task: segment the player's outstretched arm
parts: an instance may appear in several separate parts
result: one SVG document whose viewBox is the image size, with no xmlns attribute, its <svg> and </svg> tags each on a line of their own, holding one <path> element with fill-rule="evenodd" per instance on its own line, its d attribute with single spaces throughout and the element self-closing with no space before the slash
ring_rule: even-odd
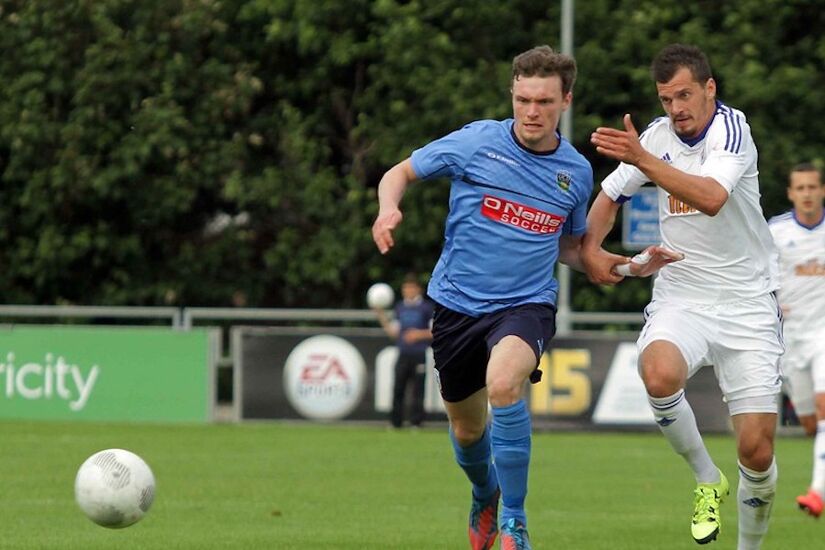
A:
<svg viewBox="0 0 825 550">
<path fill-rule="evenodd" d="M 411 162 L 408 158 L 394 166 L 383 175 L 378 187 L 379 212 L 372 227 L 373 240 L 381 254 L 386 254 L 394 245 L 392 231 L 401 223 L 403 216 L 399 208 L 400 203 L 407 186 L 417 179 Z"/>
<path fill-rule="evenodd" d="M 616 284 L 624 278 L 615 272 L 614 268 L 619 265 L 628 263 L 630 259 L 624 256 L 613 254 L 602 248 L 602 243 L 614 224 L 619 205 L 601 190 L 590 209 L 587 219 L 587 231 L 583 238 L 580 252 L 581 262 L 588 277 L 593 282 L 599 284 Z"/>
</svg>

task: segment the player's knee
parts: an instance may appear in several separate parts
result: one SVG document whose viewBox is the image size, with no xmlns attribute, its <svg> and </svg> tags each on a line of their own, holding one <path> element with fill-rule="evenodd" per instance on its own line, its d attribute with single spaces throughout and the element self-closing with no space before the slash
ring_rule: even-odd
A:
<svg viewBox="0 0 825 550">
<path fill-rule="evenodd" d="M 816 411 L 814 421 L 814 432 L 815 430 L 815 422 L 821 420 L 825 420 L 825 397 L 821 398 L 818 395 L 816 402 Z"/>
<path fill-rule="evenodd" d="M 815 436 L 817 432 L 817 417 L 820 416 L 818 412 L 817 415 L 811 415 L 799 416 L 799 420 L 807 436 Z"/>
<path fill-rule="evenodd" d="M 464 422 L 451 422 L 451 428 L 455 439 L 459 446 L 466 447 L 471 445 L 482 438 L 486 427 L 484 424 L 480 424 Z"/>
<path fill-rule="evenodd" d="M 496 407 L 508 406 L 516 402 L 520 397 L 520 385 L 515 384 L 506 377 L 499 377 L 488 380 L 487 388 L 490 404 Z"/>
<path fill-rule="evenodd" d="M 739 447 L 739 461 L 746 467 L 756 471 L 766 471 L 771 465 L 774 456 L 773 447 L 769 441 L 765 441 L 753 439 L 753 440 L 740 442 Z"/>
<path fill-rule="evenodd" d="M 679 391 L 683 387 L 684 382 L 681 376 L 673 369 L 668 366 L 658 362 L 651 361 L 642 363 L 641 368 L 641 375 L 648 394 L 654 397 L 666 397 Z"/>
</svg>

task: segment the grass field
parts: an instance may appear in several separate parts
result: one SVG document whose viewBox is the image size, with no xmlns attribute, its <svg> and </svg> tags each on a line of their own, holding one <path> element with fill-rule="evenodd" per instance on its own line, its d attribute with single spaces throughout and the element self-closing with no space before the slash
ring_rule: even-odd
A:
<svg viewBox="0 0 825 550">
<path fill-rule="evenodd" d="M 0 421 L 3 451 L 0 461 L 0 549 L 464 549 L 469 486 L 457 467 L 443 426 L 415 432 L 389 432 L 382 426 L 334 426 L 272 423 L 198 426 L 119 425 Z M 534 436 L 528 507 L 530 533 L 535 549 L 696 549 L 689 533 L 693 483 L 686 466 L 670 451 L 660 434 L 539 433 Z M 73 480 L 78 467 L 92 452 L 109 447 L 125 447 L 143 456 L 153 469 L 158 483 L 154 507 L 142 522 L 123 530 L 107 530 L 87 521 L 73 501 Z M 797 511 L 793 499 L 810 481 L 811 440 L 788 436 L 777 441 L 780 484 L 770 532 L 763 550 L 823 548 L 825 526 Z M 737 480 L 733 438 L 726 436 L 707 437 L 710 450 L 733 483 Z M 717 550 L 736 548 L 736 506 L 733 498 L 724 505 L 721 539 L 706 548 Z"/>
</svg>

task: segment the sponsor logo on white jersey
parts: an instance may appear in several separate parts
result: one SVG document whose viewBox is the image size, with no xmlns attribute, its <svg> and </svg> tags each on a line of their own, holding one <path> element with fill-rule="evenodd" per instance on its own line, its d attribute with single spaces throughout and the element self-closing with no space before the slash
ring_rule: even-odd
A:
<svg viewBox="0 0 825 550">
<path fill-rule="evenodd" d="M 671 215 L 693 214 L 699 212 L 695 208 L 680 200 L 676 198 L 671 195 L 668 195 L 668 210 Z"/>
<path fill-rule="evenodd" d="M 804 263 L 794 266 L 794 274 L 797 276 L 825 276 L 825 265 L 814 259 L 811 259 Z"/>
</svg>

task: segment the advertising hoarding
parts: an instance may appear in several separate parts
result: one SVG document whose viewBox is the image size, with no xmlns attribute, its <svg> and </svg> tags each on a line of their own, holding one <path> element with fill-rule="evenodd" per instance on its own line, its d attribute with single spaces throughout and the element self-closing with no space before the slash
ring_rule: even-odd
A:
<svg viewBox="0 0 825 550">
<path fill-rule="evenodd" d="M 387 419 L 391 400 L 394 357 L 397 353 L 391 341 L 378 331 L 326 327 L 297 329 L 289 328 L 236 327 L 233 331 L 236 415 L 238 419 L 258 419 L 301 418 L 326 421 Z M 656 428 L 643 385 L 636 371 L 636 347 L 633 339 L 606 336 L 554 338 L 541 360 L 542 380 L 528 388 L 526 393 L 535 427 L 584 429 L 597 427 L 620 428 Z M 703 430 L 725 431 L 729 429 L 728 415 L 711 368 L 704 368 L 688 382 L 687 396 L 694 408 L 698 423 Z M 431 419 L 445 419 L 433 370 L 429 368 L 425 395 L 425 409 Z"/>
<path fill-rule="evenodd" d="M 0 418 L 115 421 L 206 421 L 211 419 L 214 400 L 215 332 L 202 329 L 182 331 L 151 327 L 50 326 L 8 326 L 0 329 Z"/>
</svg>

